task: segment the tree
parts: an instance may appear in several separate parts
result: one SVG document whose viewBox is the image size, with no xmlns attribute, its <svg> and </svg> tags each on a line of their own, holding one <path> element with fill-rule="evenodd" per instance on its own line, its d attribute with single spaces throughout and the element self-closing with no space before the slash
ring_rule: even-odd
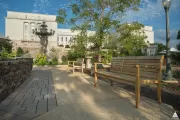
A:
<svg viewBox="0 0 180 120">
<path fill-rule="evenodd" d="M 158 53 L 164 50 L 166 50 L 166 46 L 164 44 L 156 42 L 155 44 L 157 47 L 156 54 L 160 54 Z"/>
<path fill-rule="evenodd" d="M 122 24 L 121 24 L 117 30 L 117 34 L 116 34 L 118 43 L 116 43 L 117 47 L 120 51 L 122 55 L 143 55 L 142 53 L 142 49 L 146 47 L 147 46 L 145 42 L 145 40 L 147 37 L 145 34 L 143 29 L 144 25 L 137 22 L 133 22 L 132 24 L 126 24 L 128 23 Z"/>
<path fill-rule="evenodd" d="M 76 30 L 80 31 L 87 32 L 87 30 L 95 31 L 93 39 L 89 39 L 91 43 L 92 43 L 95 50 L 99 51 L 101 48 L 104 40 L 107 35 L 108 34 L 115 28 L 119 25 L 121 16 L 117 16 L 120 15 L 122 15 L 126 10 L 130 9 L 137 10 L 137 8 L 140 2 L 140 0 L 78 0 L 74 1 L 71 1 L 71 3 L 69 7 L 71 10 L 73 15 L 72 16 L 69 21 L 68 19 L 66 11 L 68 10 L 64 9 L 60 9 L 58 12 L 58 15 L 56 19 L 58 23 L 62 24 L 66 23 L 70 23 L 68 24 L 72 25 L 72 30 Z"/>
<path fill-rule="evenodd" d="M 180 39 L 180 29 L 178 32 L 177 39 Z"/>
<path fill-rule="evenodd" d="M 8 53 L 11 53 L 12 51 L 12 44 L 10 40 L 0 39 L 0 52 L 4 47 Z"/>
<path fill-rule="evenodd" d="M 180 63 L 180 53 L 177 53 L 173 54 L 173 56 L 174 60 L 178 63 Z M 179 50 L 180 52 L 180 43 L 176 45 L 177 50 Z"/>
<path fill-rule="evenodd" d="M 24 53 L 23 49 L 20 47 L 18 47 L 17 50 L 17 57 L 19 57 L 23 55 Z"/>
<path fill-rule="evenodd" d="M 81 32 L 80 34 L 75 36 L 73 39 L 75 41 L 75 45 L 74 45 L 72 49 L 71 47 L 71 50 L 68 54 L 68 59 L 71 60 L 76 60 L 78 58 L 86 57 L 84 56 L 87 54 L 87 50 L 88 50 L 86 46 L 87 46 L 87 41 L 88 37 L 86 33 Z"/>
</svg>

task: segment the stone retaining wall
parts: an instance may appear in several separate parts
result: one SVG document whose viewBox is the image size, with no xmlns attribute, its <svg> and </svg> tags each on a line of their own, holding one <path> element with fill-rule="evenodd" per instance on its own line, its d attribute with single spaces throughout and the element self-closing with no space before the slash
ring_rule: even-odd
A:
<svg viewBox="0 0 180 120">
<path fill-rule="evenodd" d="M 20 85 L 30 76 L 33 64 L 33 59 L 29 58 L 16 58 L 18 59 L 1 60 L 0 61 L 0 102 L 4 99 L 10 94 Z"/>
</svg>

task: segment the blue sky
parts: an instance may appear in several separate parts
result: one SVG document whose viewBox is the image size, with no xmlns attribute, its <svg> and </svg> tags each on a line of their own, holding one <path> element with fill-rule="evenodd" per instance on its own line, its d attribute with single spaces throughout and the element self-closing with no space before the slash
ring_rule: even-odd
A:
<svg viewBox="0 0 180 120">
<path fill-rule="evenodd" d="M 138 21 L 144 24 L 144 25 L 153 26 L 153 28 L 155 32 L 155 41 L 158 42 L 165 43 L 165 15 L 164 10 L 162 6 L 162 0 L 141 0 L 141 4 L 138 12 L 137 12 L 130 10 L 126 12 L 125 16 L 123 16 L 122 21 L 123 22 L 127 22 Z M 47 14 L 51 14 L 56 15 L 58 9 L 63 7 L 65 8 L 67 7 L 70 0 L 0 0 L 0 34 L 4 35 L 5 31 L 5 19 L 7 12 L 6 13 L 7 10 L 11 11 L 28 12 L 38 13 Z M 178 29 L 179 31 L 180 29 L 180 0 L 172 0 L 172 4 L 170 10 L 170 26 L 171 42 L 171 46 L 175 46 L 178 43 L 180 43 L 180 39 L 179 42 L 176 38 Z M 66 25 L 60 25 L 57 27 L 62 28 L 70 28 L 70 26 Z"/>
</svg>

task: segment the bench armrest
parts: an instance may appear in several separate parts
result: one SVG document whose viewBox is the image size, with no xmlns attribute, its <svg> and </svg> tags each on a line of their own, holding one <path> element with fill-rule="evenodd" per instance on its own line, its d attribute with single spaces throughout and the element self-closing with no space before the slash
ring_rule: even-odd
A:
<svg viewBox="0 0 180 120">
<path fill-rule="evenodd" d="M 99 63 L 97 62 L 95 63 L 94 64 L 94 72 L 97 72 L 97 64 L 102 64 L 103 66 L 103 63 Z M 104 67 L 103 68 L 104 70 Z"/>
<path fill-rule="evenodd" d="M 97 62 L 95 63 L 93 64 L 102 64 L 104 63 Z"/>
</svg>

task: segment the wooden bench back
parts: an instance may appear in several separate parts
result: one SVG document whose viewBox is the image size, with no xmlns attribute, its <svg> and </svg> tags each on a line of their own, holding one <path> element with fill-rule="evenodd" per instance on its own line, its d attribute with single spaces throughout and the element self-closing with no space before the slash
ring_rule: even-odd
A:
<svg viewBox="0 0 180 120">
<path fill-rule="evenodd" d="M 136 75 L 136 67 L 131 67 L 137 65 L 150 66 L 148 67 L 143 67 L 141 68 L 140 66 L 140 77 L 144 78 L 157 80 L 159 76 L 158 76 L 159 74 L 158 69 L 163 65 L 163 61 L 164 57 L 162 56 L 129 56 L 125 57 L 114 57 L 112 60 L 111 66 L 110 69 L 111 72 L 120 73 L 121 73 L 134 76 Z"/>
<path fill-rule="evenodd" d="M 84 58 L 78 58 L 75 60 L 79 63 L 84 63 Z"/>
</svg>

